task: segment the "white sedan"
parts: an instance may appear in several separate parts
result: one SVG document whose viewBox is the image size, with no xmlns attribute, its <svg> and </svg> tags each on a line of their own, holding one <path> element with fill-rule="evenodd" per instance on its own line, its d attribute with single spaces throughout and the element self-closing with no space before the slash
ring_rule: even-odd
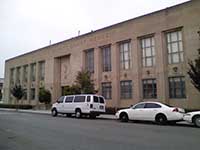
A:
<svg viewBox="0 0 200 150">
<path fill-rule="evenodd" d="M 123 122 L 127 122 L 129 120 L 133 120 L 150 121 L 154 121 L 160 124 L 165 124 L 169 121 L 170 121 L 174 122 L 183 120 L 184 113 L 185 113 L 184 109 L 175 107 L 173 107 L 163 104 L 159 102 L 141 102 L 137 104 L 134 104 L 136 105 L 129 107 L 131 108 L 123 109 L 119 110 L 116 114 L 116 116 L 119 120 Z"/>
<path fill-rule="evenodd" d="M 183 119 L 186 121 L 187 121 L 194 124 L 196 126 L 200 128 L 200 111 L 193 111 L 195 112 L 190 112 L 185 114 Z"/>
</svg>

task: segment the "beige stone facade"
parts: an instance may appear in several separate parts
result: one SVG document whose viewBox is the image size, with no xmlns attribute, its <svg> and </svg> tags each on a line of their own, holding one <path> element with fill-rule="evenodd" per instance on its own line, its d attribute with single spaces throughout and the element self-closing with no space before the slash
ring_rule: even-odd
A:
<svg viewBox="0 0 200 150">
<path fill-rule="evenodd" d="M 107 107 L 126 107 L 137 102 L 150 100 L 163 102 L 168 104 L 191 109 L 200 109 L 200 93 L 193 87 L 187 74 L 188 66 L 188 59 L 194 59 L 197 54 L 197 50 L 200 46 L 200 40 L 197 32 L 200 30 L 200 0 L 194 0 L 159 11 L 139 17 L 107 27 L 54 44 L 11 59 L 7 60 L 5 64 L 5 73 L 4 100 L 8 103 L 15 103 L 9 91 L 14 84 L 19 83 L 27 90 L 27 96 L 21 103 L 34 105 L 38 104 L 38 96 L 39 88 L 44 86 L 50 90 L 52 94 L 53 102 L 61 95 L 63 86 L 72 85 L 78 70 L 79 71 L 86 68 L 92 70 L 92 74 L 96 88 L 100 94 L 106 94 L 107 100 Z"/>
</svg>

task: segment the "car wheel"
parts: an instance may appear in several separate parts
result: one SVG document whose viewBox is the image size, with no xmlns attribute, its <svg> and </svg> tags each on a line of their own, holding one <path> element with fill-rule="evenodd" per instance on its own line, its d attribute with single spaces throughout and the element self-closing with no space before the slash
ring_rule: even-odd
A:
<svg viewBox="0 0 200 150">
<path fill-rule="evenodd" d="M 156 116 L 156 122 L 161 125 L 165 125 L 167 123 L 167 119 L 165 115 L 161 114 L 160 114 Z"/>
<path fill-rule="evenodd" d="M 121 113 L 120 116 L 120 121 L 123 122 L 128 122 L 129 119 L 127 114 L 125 113 Z"/>
<path fill-rule="evenodd" d="M 53 110 L 52 108 L 52 116 L 55 117 L 56 117 L 58 113 L 55 107 Z"/>
<path fill-rule="evenodd" d="M 195 126 L 200 128 L 200 116 L 195 116 L 193 121 L 195 125 Z"/>
<path fill-rule="evenodd" d="M 75 114 L 76 119 L 77 118 L 81 118 L 81 114 L 82 116 L 81 111 L 80 109 L 76 109 Z"/>
</svg>

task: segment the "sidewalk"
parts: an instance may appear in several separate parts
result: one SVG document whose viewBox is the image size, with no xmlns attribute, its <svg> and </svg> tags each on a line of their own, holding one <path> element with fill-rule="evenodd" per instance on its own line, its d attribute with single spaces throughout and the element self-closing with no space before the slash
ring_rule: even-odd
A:
<svg viewBox="0 0 200 150">
<path fill-rule="evenodd" d="M 18 112 L 26 113 L 30 113 L 39 114 L 51 115 L 51 111 L 49 110 L 28 110 L 18 109 Z M 97 116 L 97 118 L 106 119 L 112 120 L 116 119 L 115 115 L 105 114 L 101 114 L 103 115 Z M 10 111 L 14 112 L 17 110 L 15 109 L 1 108 L 0 107 L 0 111 Z"/>
</svg>

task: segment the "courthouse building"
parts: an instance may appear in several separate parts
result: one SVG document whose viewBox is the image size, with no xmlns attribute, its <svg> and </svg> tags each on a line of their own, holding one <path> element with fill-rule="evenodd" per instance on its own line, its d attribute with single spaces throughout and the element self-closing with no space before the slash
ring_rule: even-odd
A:
<svg viewBox="0 0 200 150">
<path fill-rule="evenodd" d="M 61 95 L 63 87 L 73 84 L 78 71 L 85 69 L 91 72 L 94 82 L 96 90 L 106 98 L 107 107 L 113 107 L 117 108 L 126 107 L 141 101 L 160 101 L 168 104 L 191 109 L 200 109 L 200 94 L 193 86 L 187 73 L 188 69 L 188 60 L 194 60 L 197 56 L 197 49 L 200 48 L 200 36 L 198 32 L 200 29 L 200 0 L 191 0 L 191 1 L 138 17 L 94 31 L 54 44 L 39 49 L 7 60 L 6 59 L 5 68 L 4 99 L 5 103 L 14 103 L 14 99 L 9 90 L 16 84 L 21 84 L 26 91 L 26 93 L 21 103 L 36 105 L 38 104 L 38 93 L 40 88 L 44 86 L 51 91 L 52 97 L 52 103 Z"/>
</svg>

